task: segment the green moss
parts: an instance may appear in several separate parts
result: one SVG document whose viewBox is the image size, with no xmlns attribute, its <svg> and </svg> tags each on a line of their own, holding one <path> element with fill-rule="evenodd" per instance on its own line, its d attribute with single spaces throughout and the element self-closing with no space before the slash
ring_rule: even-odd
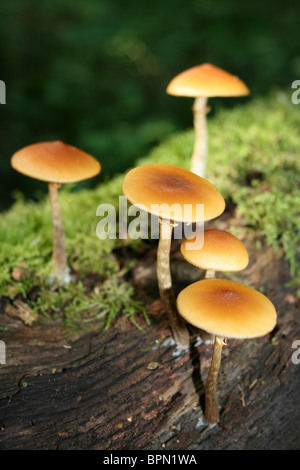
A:
<svg viewBox="0 0 300 470">
<path fill-rule="evenodd" d="M 148 324 L 149 321 L 144 307 L 141 302 L 135 300 L 133 287 L 122 279 L 122 273 L 111 273 L 102 283 L 98 283 L 91 292 L 87 293 L 84 283 L 80 281 L 63 286 L 50 287 L 41 289 L 36 301 L 29 301 L 29 307 L 30 305 L 35 313 L 42 314 L 47 318 L 60 318 L 69 332 L 86 328 L 93 322 L 93 328 L 96 329 L 102 328 L 106 331 L 112 322 L 121 311 L 137 328 L 142 329 L 136 321 L 136 314 L 140 313 L 143 314 Z"/>
<path fill-rule="evenodd" d="M 27 202 L 20 195 L 11 210 L 2 215 L 0 226 L 0 260 L 2 268 L 0 272 L 0 295 L 9 297 L 13 301 L 18 295 L 26 302 L 32 310 L 46 318 L 61 318 L 66 327 L 71 330 L 83 327 L 93 321 L 97 320 L 99 327 L 107 328 L 113 319 L 121 312 L 137 325 L 135 315 L 140 312 L 148 320 L 144 306 L 134 298 L 134 291 L 131 285 L 123 279 L 126 272 L 120 270 L 117 259 L 113 252 L 119 245 L 119 240 L 99 240 L 96 235 L 96 226 L 99 220 L 96 216 L 96 209 L 100 203 L 111 203 L 117 207 L 123 178 L 119 176 L 93 190 L 85 190 L 73 193 L 71 186 L 64 186 L 59 195 L 66 241 L 68 264 L 76 274 L 75 282 L 60 286 L 50 283 L 52 267 L 51 261 L 52 247 L 52 228 L 48 197 L 44 197 L 39 203 Z M 21 280 L 14 280 L 12 275 L 15 268 L 19 269 Z M 85 287 L 84 282 L 86 278 L 90 278 L 89 287 Z"/>
<path fill-rule="evenodd" d="M 106 239 L 100 241 L 96 235 L 96 226 L 99 220 L 96 216 L 96 209 L 100 203 L 110 203 L 117 207 L 124 175 L 119 175 L 91 190 L 72 192 L 72 187 L 67 185 L 60 190 L 60 201 L 66 239 L 68 262 L 76 276 L 77 281 L 61 287 L 48 284 L 51 272 L 52 230 L 48 197 L 44 197 L 37 203 L 25 201 L 19 194 L 12 208 L 1 216 L 0 225 L 0 295 L 9 297 L 12 301 L 18 296 L 35 312 L 43 318 L 60 317 L 68 329 L 88 327 L 91 322 L 97 321 L 100 328 L 107 328 L 120 311 L 135 323 L 137 313 L 143 314 L 148 322 L 144 306 L 138 302 L 132 286 L 121 269 L 116 254 L 123 241 Z M 231 231 L 238 232 L 239 228 L 233 221 L 241 219 L 243 230 L 254 231 L 276 249 L 282 249 L 289 264 L 294 282 L 299 282 L 300 274 L 299 244 L 300 240 L 300 164 L 299 107 L 291 104 L 289 94 L 280 93 L 253 100 L 249 104 L 218 112 L 215 116 L 208 116 L 209 150 L 207 177 L 221 191 L 227 202 L 235 203 L 237 218 L 233 220 Z M 139 160 L 137 165 L 155 162 L 175 164 L 189 169 L 193 143 L 193 129 L 171 136 L 146 157 Z M 13 279 L 12 274 L 16 267 L 21 273 L 21 280 Z M 134 250 L 137 241 L 130 241 L 130 248 Z"/>
</svg>

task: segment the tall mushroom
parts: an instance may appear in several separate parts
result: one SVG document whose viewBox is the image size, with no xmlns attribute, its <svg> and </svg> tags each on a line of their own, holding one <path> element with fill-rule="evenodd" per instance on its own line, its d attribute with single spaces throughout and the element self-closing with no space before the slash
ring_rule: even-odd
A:
<svg viewBox="0 0 300 470">
<path fill-rule="evenodd" d="M 250 93 L 249 89 L 242 80 L 220 68 L 208 63 L 206 63 L 188 69 L 182 72 L 172 79 L 167 87 L 166 92 L 171 95 L 178 96 L 191 97 L 195 98 L 193 109 L 194 125 L 195 137 L 193 153 L 191 161 L 191 171 L 205 178 L 207 155 L 207 138 L 206 115 L 209 110 L 207 106 L 207 99 L 210 97 L 235 97 L 248 95 Z"/>
<path fill-rule="evenodd" d="M 68 270 L 64 234 L 60 210 L 58 195 L 58 188 L 64 183 L 72 183 L 84 180 L 92 177 L 98 174 L 101 170 L 101 165 L 95 158 L 83 151 L 60 141 L 52 141 L 33 144 L 25 147 L 18 151 L 12 156 L 11 163 L 12 167 L 19 172 L 25 175 L 48 183 L 53 231 L 53 252 L 52 257 L 54 272 L 54 276 L 58 281 L 63 282 L 67 281 L 68 277 Z"/>
<path fill-rule="evenodd" d="M 189 345 L 189 338 L 188 331 L 177 311 L 175 295 L 173 290 L 170 269 L 170 250 L 174 223 L 201 222 L 197 213 L 197 204 L 204 204 L 204 220 L 210 220 L 220 215 L 225 210 L 225 202 L 222 196 L 216 188 L 206 180 L 180 167 L 166 164 L 149 164 L 132 169 L 126 174 L 122 186 L 123 193 L 132 204 L 143 209 L 149 213 L 159 217 L 160 227 L 160 235 L 157 256 L 157 276 L 160 295 L 169 319 L 175 342 L 183 349 Z"/>
<path fill-rule="evenodd" d="M 219 421 L 219 410 L 217 396 L 217 379 L 221 360 L 222 348 L 228 338 L 237 338 L 241 339 L 254 338 L 266 335 L 274 329 L 277 319 L 275 307 L 268 298 L 253 288 L 232 281 L 217 279 L 206 279 L 197 282 L 187 287 L 178 295 L 177 302 L 178 311 L 184 319 L 193 325 L 215 335 L 215 342 L 211 365 L 205 386 L 205 418 L 208 423 L 215 423 Z"/>
</svg>

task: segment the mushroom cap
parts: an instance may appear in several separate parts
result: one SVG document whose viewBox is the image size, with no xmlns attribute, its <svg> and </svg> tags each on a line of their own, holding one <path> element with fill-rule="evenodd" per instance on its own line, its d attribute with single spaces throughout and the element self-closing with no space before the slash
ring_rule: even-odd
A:
<svg viewBox="0 0 300 470">
<path fill-rule="evenodd" d="M 245 269 L 249 262 L 249 258 L 248 253 L 243 243 L 236 237 L 230 233 L 222 230 L 214 229 L 204 231 L 203 238 L 196 235 L 183 241 L 181 245 L 181 252 L 184 258 L 190 263 L 202 269 L 220 271 L 239 271 Z M 188 247 L 193 242 L 189 250 Z"/>
<path fill-rule="evenodd" d="M 179 74 L 171 80 L 167 87 L 166 91 L 169 95 L 192 97 L 198 97 L 202 96 L 207 97 L 235 97 L 248 95 L 250 91 L 246 84 L 236 76 L 233 75 L 220 68 L 208 63 L 206 63 L 186 70 Z"/>
<path fill-rule="evenodd" d="M 271 301 L 257 290 L 239 283 L 231 281 L 218 279 L 207 279 L 196 282 L 187 287 L 178 295 L 177 302 L 178 311 L 185 320 L 191 324 L 210 333 L 221 337 L 242 338 L 252 338 L 262 336 L 272 331 L 276 324 L 277 318 L 276 311 Z"/>
<path fill-rule="evenodd" d="M 194 222 L 213 219 L 221 214 L 225 208 L 225 202 L 223 196 L 210 182 L 191 172 L 178 166 L 166 164 L 149 164 L 134 168 L 127 173 L 123 181 L 122 188 L 123 193 L 128 199 L 130 203 L 152 214 L 162 218 L 179 222 Z M 204 204 L 204 220 L 202 213 L 200 218 L 197 209 L 197 204 Z"/>
<path fill-rule="evenodd" d="M 19 172 L 27 176 L 50 183 L 71 183 L 81 181 L 92 177 L 101 172 L 101 164 L 93 157 L 87 153 L 72 146 L 59 141 L 52 142 L 45 142 L 33 144 L 25 147 L 18 151 L 12 156 L 11 163 L 12 167 Z"/>
</svg>

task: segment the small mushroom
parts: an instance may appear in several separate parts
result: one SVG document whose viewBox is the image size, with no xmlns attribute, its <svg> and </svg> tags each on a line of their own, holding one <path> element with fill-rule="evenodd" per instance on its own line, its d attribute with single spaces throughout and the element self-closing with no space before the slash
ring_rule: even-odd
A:
<svg viewBox="0 0 300 470">
<path fill-rule="evenodd" d="M 236 282 L 218 279 L 206 279 L 197 282 L 187 287 L 178 295 L 177 302 L 178 311 L 186 321 L 195 326 L 215 335 L 215 342 L 211 365 L 205 386 L 205 418 L 207 422 L 212 424 L 219 421 L 219 410 L 217 396 L 217 379 L 221 360 L 222 348 L 228 338 L 236 338 L 243 339 L 261 337 L 271 332 L 276 325 L 277 317 L 275 307 L 269 299 L 255 289 Z"/>
<path fill-rule="evenodd" d="M 240 271 L 246 268 L 249 262 L 249 258 L 248 253 L 243 243 L 236 237 L 229 232 L 217 229 L 210 229 L 203 232 L 203 237 L 196 236 L 188 238 L 181 243 L 181 252 L 184 258 L 190 263 L 202 269 L 206 270 L 205 279 L 215 278 L 215 271 Z M 212 343 L 215 337 L 204 331 L 200 331 L 201 338 Z"/>
<path fill-rule="evenodd" d="M 182 72 L 171 80 L 167 87 L 166 92 L 171 95 L 178 96 L 191 97 L 195 98 L 193 109 L 195 137 L 194 147 L 191 162 L 191 171 L 205 178 L 207 155 L 207 138 L 206 115 L 209 110 L 207 106 L 207 99 L 210 97 L 235 97 L 248 95 L 250 92 L 248 88 L 242 80 L 220 68 L 208 63 L 206 63 L 188 69 Z"/>
<path fill-rule="evenodd" d="M 184 240 L 181 245 L 181 252 L 184 258 L 190 263 L 202 269 L 206 270 L 205 278 L 215 278 L 215 271 L 240 271 L 246 268 L 249 262 L 249 258 L 248 253 L 244 245 L 239 239 L 229 232 L 217 229 L 210 229 L 203 232 L 203 239 L 195 236 Z"/>
<path fill-rule="evenodd" d="M 204 220 L 210 220 L 220 215 L 225 210 L 225 202 L 221 194 L 212 184 L 187 170 L 177 166 L 165 164 L 149 164 L 132 169 L 126 174 L 122 186 L 123 194 L 128 198 L 129 202 L 153 215 L 159 217 L 160 227 L 160 235 L 157 254 L 157 275 L 160 294 L 170 322 L 175 342 L 183 349 L 189 346 L 189 335 L 186 326 L 177 312 L 175 295 L 173 290 L 170 269 L 170 250 L 174 223 L 201 222 L 197 217 L 197 204 L 204 204 Z M 186 211 L 186 204 L 191 210 Z"/>
<path fill-rule="evenodd" d="M 94 157 L 72 146 L 59 141 L 38 143 L 27 146 L 18 151 L 12 156 L 11 163 L 12 167 L 19 172 L 25 175 L 48 183 L 52 219 L 53 233 L 53 252 L 52 256 L 54 271 L 54 277 L 61 282 L 65 282 L 69 279 L 64 234 L 58 196 L 58 188 L 64 183 L 72 183 L 84 180 L 92 177 L 98 174 L 101 170 L 101 165 Z"/>
</svg>

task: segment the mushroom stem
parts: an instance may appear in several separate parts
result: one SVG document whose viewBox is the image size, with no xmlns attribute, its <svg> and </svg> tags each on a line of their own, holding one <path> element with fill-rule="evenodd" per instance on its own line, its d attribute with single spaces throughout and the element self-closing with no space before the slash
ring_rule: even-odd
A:
<svg viewBox="0 0 300 470">
<path fill-rule="evenodd" d="M 48 183 L 49 190 L 50 204 L 51 210 L 53 233 L 53 250 L 52 259 L 54 270 L 54 277 L 61 281 L 65 279 L 68 271 L 65 244 L 64 234 L 58 196 L 58 189 L 61 185 L 57 183 Z"/>
<path fill-rule="evenodd" d="M 200 336 L 202 339 L 203 340 L 208 343 L 214 343 L 214 335 L 205 331 L 205 330 L 200 329 Z M 215 272 L 216 271 L 212 270 L 207 269 L 205 275 L 205 279 L 214 279 L 215 277 Z"/>
<path fill-rule="evenodd" d="M 195 99 L 193 107 L 193 118 L 195 137 L 193 153 L 191 160 L 191 171 L 199 176 L 204 178 L 206 172 L 207 150 L 207 136 L 206 115 L 209 109 L 207 106 L 207 97 L 199 97 Z"/>
<path fill-rule="evenodd" d="M 216 336 L 215 339 L 214 349 L 210 368 L 206 383 L 205 390 L 205 418 L 207 422 L 212 424 L 219 422 L 219 412 L 217 396 L 217 379 L 221 361 L 222 349 L 224 342 L 223 338 Z"/>
<path fill-rule="evenodd" d="M 173 226 L 169 223 L 160 219 L 160 235 L 157 254 L 157 276 L 160 295 L 169 319 L 174 339 L 181 349 L 186 349 L 189 345 L 189 334 L 184 320 L 179 315 L 177 311 L 175 295 L 172 286 L 172 282 L 170 270 L 170 254 Z"/>
<path fill-rule="evenodd" d="M 215 277 L 215 271 L 213 270 L 206 270 L 205 277 L 205 279 L 214 279 Z"/>
</svg>

